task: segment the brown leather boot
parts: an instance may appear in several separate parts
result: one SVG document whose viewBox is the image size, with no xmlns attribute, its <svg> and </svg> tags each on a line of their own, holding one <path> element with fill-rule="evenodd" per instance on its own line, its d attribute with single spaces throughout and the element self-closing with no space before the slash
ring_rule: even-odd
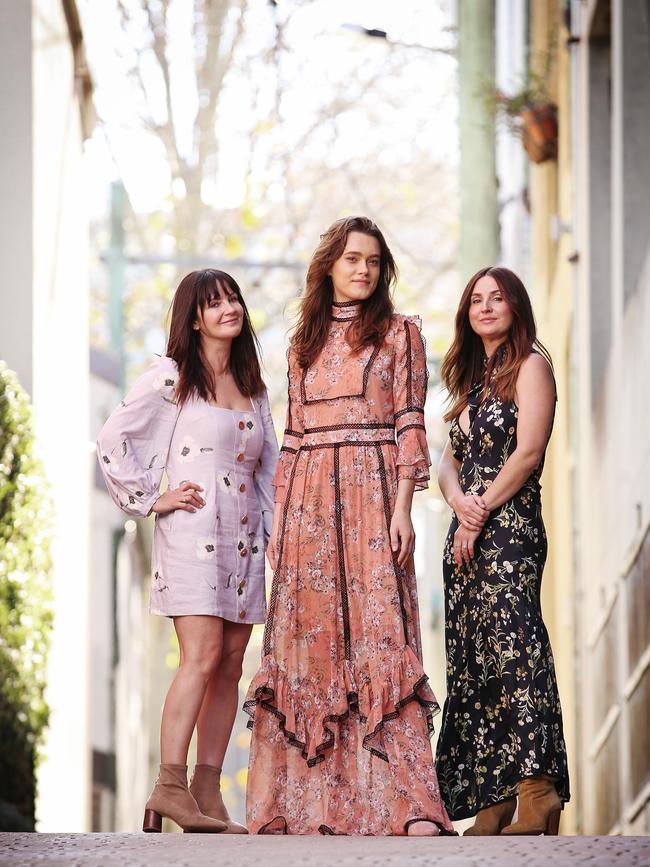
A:
<svg viewBox="0 0 650 867">
<path fill-rule="evenodd" d="M 537 777 L 522 780 L 519 785 L 519 806 L 517 822 L 506 827 L 501 831 L 501 835 L 558 835 L 560 813 L 563 807 L 562 803 L 557 793 L 553 779 L 545 774 Z"/>
<path fill-rule="evenodd" d="M 224 833 L 237 834 L 248 834 L 247 828 L 231 819 L 223 801 L 220 789 L 221 768 L 203 764 L 196 764 L 190 786 L 190 790 L 201 810 L 204 814 L 225 823 L 227 827 Z"/>
<path fill-rule="evenodd" d="M 158 833 L 162 830 L 162 817 L 170 818 L 186 832 L 220 833 L 226 829 L 226 824 L 203 814 L 187 788 L 187 765 L 161 764 L 159 775 L 152 792 L 146 804 L 142 831 Z"/>
<path fill-rule="evenodd" d="M 513 798 L 482 809 L 477 814 L 475 824 L 471 827 L 464 831 L 463 836 L 486 835 L 499 835 L 502 828 L 508 825 L 511 821 L 515 811 L 517 799 Z"/>
</svg>

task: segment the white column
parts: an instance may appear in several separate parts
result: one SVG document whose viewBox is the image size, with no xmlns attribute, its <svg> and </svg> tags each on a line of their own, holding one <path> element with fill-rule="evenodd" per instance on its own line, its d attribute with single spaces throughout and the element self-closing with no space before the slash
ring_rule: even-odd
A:
<svg viewBox="0 0 650 867">
<path fill-rule="evenodd" d="M 53 554 L 54 623 L 48 673 L 48 698 L 51 709 L 51 720 L 38 779 L 37 823 L 40 831 L 84 831 L 90 829 L 91 783 L 89 721 L 89 679 L 90 657 L 89 626 L 89 516 L 90 470 L 94 456 L 89 452 L 88 371 L 88 235 L 84 201 L 82 132 L 72 50 L 62 0 L 33 0 L 33 88 L 30 103 L 33 107 L 33 239 L 33 393 L 36 422 L 56 509 Z"/>
<path fill-rule="evenodd" d="M 0 209 L 0 261 L 2 265 L 2 285 L 0 289 L 0 357 L 16 372 L 23 387 L 32 393 L 32 191 L 32 37 L 31 4 L 27 2 L 2 2 L 0 6 L 0 79 L 3 83 L 0 93 L 0 116 L 4 119 L 0 139 L 0 197 L 4 206 Z"/>
</svg>

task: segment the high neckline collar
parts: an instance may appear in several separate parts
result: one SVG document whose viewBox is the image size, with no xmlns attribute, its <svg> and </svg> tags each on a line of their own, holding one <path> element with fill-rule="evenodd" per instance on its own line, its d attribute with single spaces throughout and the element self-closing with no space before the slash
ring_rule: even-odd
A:
<svg viewBox="0 0 650 867">
<path fill-rule="evenodd" d="M 349 301 L 345 302 L 332 302 L 332 318 L 338 320 L 353 320 L 359 313 L 362 306 L 362 302 L 356 301 Z"/>
<path fill-rule="evenodd" d="M 483 352 L 483 364 L 486 369 L 490 365 L 493 369 L 502 363 L 506 350 L 506 343 L 504 342 L 497 346 L 497 347 L 488 358 L 486 351 Z"/>
</svg>

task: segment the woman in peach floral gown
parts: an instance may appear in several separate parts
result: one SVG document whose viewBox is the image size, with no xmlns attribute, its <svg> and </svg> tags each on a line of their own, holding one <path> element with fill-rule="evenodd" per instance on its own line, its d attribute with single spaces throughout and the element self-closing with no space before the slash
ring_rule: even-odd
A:
<svg viewBox="0 0 650 867">
<path fill-rule="evenodd" d="M 366 217 L 340 220 L 324 234 L 311 262 L 299 320 L 289 351 L 289 400 L 283 448 L 275 478 L 276 506 L 269 553 L 274 575 L 260 668 L 252 681 L 244 707 L 251 717 L 252 736 L 247 799 L 247 822 L 252 833 L 412 835 L 454 833 L 441 799 L 431 751 L 432 717 L 439 709 L 422 667 L 410 510 L 413 491 L 427 486 L 430 464 L 423 421 L 427 377 L 424 345 L 415 319 L 394 314 L 390 294 L 396 267 L 380 230 Z"/>
</svg>

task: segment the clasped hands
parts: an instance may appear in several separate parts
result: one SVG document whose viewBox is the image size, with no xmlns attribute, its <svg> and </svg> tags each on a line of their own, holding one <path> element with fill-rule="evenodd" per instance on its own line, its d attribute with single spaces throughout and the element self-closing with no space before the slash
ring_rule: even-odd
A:
<svg viewBox="0 0 650 867">
<path fill-rule="evenodd" d="M 474 545 L 490 513 L 486 506 L 482 496 L 472 493 L 468 493 L 457 498 L 451 505 L 457 517 L 459 525 L 454 535 L 453 550 L 453 558 L 456 565 L 460 566 L 464 563 L 468 566 L 474 555 Z"/>
</svg>

